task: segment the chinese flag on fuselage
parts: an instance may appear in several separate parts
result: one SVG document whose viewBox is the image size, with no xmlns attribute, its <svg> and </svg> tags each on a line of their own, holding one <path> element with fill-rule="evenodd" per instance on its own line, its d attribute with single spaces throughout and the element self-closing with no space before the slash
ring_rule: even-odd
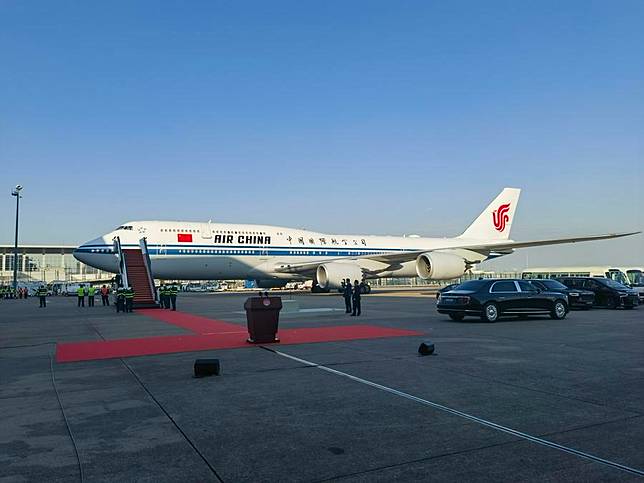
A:
<svg viewBox="0 0 644 483">
<path fill-rule="evenodd" d="M 178 238 L 178 242 L 191 242 L 193 241 L 192 236 L 192 234 L 188 234 L 178 233 L 177 236 Z"/>
</svg>

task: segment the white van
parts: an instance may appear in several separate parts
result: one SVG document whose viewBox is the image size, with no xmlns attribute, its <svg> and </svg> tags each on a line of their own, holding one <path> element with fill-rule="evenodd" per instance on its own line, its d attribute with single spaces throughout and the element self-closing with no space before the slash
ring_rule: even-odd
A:
<svg viewBox="0 0 644 483">
<path fill-rule="evenodd" d="M 644 303 L 644 268 L 640 267 L 621 267 L 625 273 L 628 279 L 629 283 L 632 288 L 638 292 L 640 303 Z"/>
</svg>

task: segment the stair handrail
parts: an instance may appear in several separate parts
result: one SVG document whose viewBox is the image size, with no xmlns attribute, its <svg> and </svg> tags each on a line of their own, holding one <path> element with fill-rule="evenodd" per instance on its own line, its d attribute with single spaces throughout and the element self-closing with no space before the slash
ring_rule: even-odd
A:
<svg viewBox="0 0 644 483">
<path fill-rule="evenodd" d="M 121 284 L 124 288 L 129 286 L 129 282 L 127 274 L 127 270 L 125 258 L 121 246 L 120 237 L 116 235 L 113 239 L 114 245 L 114 249 L 118 257 L 119 263 L 119 274 L 121 278 Z"/>
<path fill-rule="evenodd" d="M 144 266 L 147 274 L 148 281 L 150 288 L 154 301 L 158 303 L 158 298 L 156 289 L 152 275 L 151 268 L 151 260 L 149 254 L 146 237 L 142 237 L 139 241 L 144 262 Z"/>
</svg>

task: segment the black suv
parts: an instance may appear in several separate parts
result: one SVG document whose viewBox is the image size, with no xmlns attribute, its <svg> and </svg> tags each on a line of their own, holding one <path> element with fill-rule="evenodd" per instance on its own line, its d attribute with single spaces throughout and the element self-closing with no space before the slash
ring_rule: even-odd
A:
<svg viewBox="0 0 644 483">
<path fill-rule="evenodd" d="M 598 277 L 565 277 L 558 280 L 568 287 L 575 289 L 583 289 L 592 291 L 595 295 L 595 305 L 614 309 L 622 307 L 630 310 L 639 304 L 638 293 L 634 290 L 620 283 L 608 278 Z"/>
<path fill-rule="evenodd" d="M 561 292 L 541 291 L 526 280 L 502 279 L 488 279 L 484 280 L 474 280 L 462 283 L 454 290 L 441 294 L 437 304 L 438 313 L 447 314 L 453 320 L 460 321 L 466 316 L 479 316 L 483 321 L 494 322 L 501 316 L 506 315 L 520 316 L 549 314 L 553 319 L 564 319 L 568 311 L 568 297 Z"/>
<path fill-rule="evenodd" d="M 594 292 L 587 290 L 568 287 L 557 280 L 549 279 L 530 279 L 529 281 L 539 289 L 542 291 L 561 292 L 568 296 L 568 303 L 570 308 L 590 309 L 594 304 L 595 296 Z"/>
</svg>

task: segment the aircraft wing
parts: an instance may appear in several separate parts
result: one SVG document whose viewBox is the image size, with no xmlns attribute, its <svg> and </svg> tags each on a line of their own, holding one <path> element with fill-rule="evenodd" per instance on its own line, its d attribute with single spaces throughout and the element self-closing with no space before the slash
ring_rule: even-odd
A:
<svg viewBox="0 0 644 483">
<path fill-rule="evenodd" d="M 594 235 L 579 237 L 548 239 L 529 241 L 508 241 L 501 243 L 495 243 L 474 245 L 454 247 L 452 248 L 466 248 L 474 251 L 487 250 L 492 251 L 541 246 L 561 244 L 566 244 L 589 241 L 594 241 L 624 237 L 642 233 L 639 231 L 635 232 L 630 232 Z"/>
<path fill-rule="evenodd" d="M 340 258 L 325 259 L 312 262 L 285 264 L 276 267 L 276 272 L 305 274 L 313 271 L 320 265 L 325 263 L 336 262 L 344 263 L 353 260 L 371 260 L 392 265 L 414 260 L 420 255 L 427 252 L 461 249 L 486 254 L 493 252 L 510 251 L 517 248 L 522 248 L 560 244 L 565 244 L 625 237 L 641 233 L 639 232 L 616 233 L 565 238 L 546 239 L 527 241 L 514 241 L 506 240 L 494 242 L 479 242 L 463 240 L 462 244 L 447 243 L 443 246 L 420 250 L 369 255 L 351 256 Z"/>
</svg>

